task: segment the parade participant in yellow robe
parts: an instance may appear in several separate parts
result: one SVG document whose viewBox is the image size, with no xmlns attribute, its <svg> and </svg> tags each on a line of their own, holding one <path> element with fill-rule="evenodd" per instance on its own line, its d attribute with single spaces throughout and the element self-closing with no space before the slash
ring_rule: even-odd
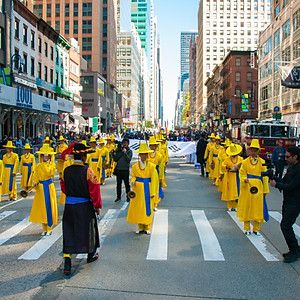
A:
<svg viewBox="0 0 300 300">
<path fill-rule="evenodd" d="M 97 143 L 95 137 L 93 136 L 92 135 L 89 142 L 90 144 L 91 150 L 96 151 L 87 155 L 87 160 L 89 168 L 91 168 L 94 172 L 96 174 L 98 181 L 100 177 L 100 172 L 98 168 L 98 164 L 100 157 L 100 152 L 98 147 L 96 147 Z"/>
<path fill-rule="evenodd" d="M 109 175 L 107 176 L 111 177 L 117 164 L 114 160 L 112 154 L 112 152 L 116 150 L 117 149 L 117 145 L 115 143 L 115 136 L 112 134 L 110 137 L 111 141 L 110 152 L 109 150 L 110 156 L 110 164 Z"/>
<path fill-rule="evenodd" d="M 66 168 L 74 163 L 74 155 L 72 154 L 68 154 L 67 156 L 67 160 L 64 160 L 64 163 L 62 172 L 62 174 L 65 169 Z M 65 204 L 66 196 L 63 192 L 62 190 L 61 192 L 58 204 L 64 205 Z"/>
<path fill-rule="evenodd" d="M 169 162 L 169 158 L 168 147 L 167 148 L 168 143 L 164 135 L 160 135 L 161 144 L 160 145 L 161 152 L 163 156 L 164 162 L 164 174 L 161 185 L 163 189 L 167 187 L 166 181 L 166 173 L 165 175 L 166 168 Z"/>
<path fill-rule="evenodd" d="M 84 144 L 86 148 L 87 146 L 88 148 L 87 144 L 87 140 L 83 139 L 83 140 L 80 141 L 80 140 L 77 142 Z M 89 167 L 88 160 L 88 154 L 87 156 L 87 160 L 85 164 L 83 164 L 87 167 Z"/>
<path fill-rule="evenodd" d="M 112 177 L 112 150 L 113 152 L 115 148 L 114 147 L 114 143 L 112 143 L 111 136 L 107 136 L 106 141 L 107 142 L 105 146 L 107 148 L 109 155 L 109 160 L 108 165 L 105 171 L 106 177 Z"/>
<path fill-rule="evenodd" d="M 99 161 L 97 166 L 99 174 L 100 174 L 100 184 L 103 185 L 105 184 L 105 168 L 109 163 L 109 153 L 106 147 L 105 146 L 105 142 L 102 136 L 99 140 L 99 148 L 98 148 L 101 161 Z"/>
<path fill-rule="evenodd" d="M 13 152 L 13 148 L 17 148 L 13 145 L 12 141 L 8 141 L 6 145 L 2 147 L 6 147 L 6 153 L 3 157 L 4 172 L 3 175 L 2 195 L 4 194 L 8 194 L 9 196 L 9 200 L 15 201 L 17 198 L 17 191 L 16 176 L 18 172 L 19 162 L 19 158 L 17 154 Z"/>
<path fill-rule="evenodd" d="M 57 203 L 55 187 L 53 181 L 55 174 L 56 165 L 51 159 L 55 153 L 52 148 L 49 147 L 49 144 L 44 144 L 41 149 L 37 153 L 39 154 L 43 161 L 36 166 L 35 171 L 33 175 L 33 180 L 36 191 L 34 197 L 30 214 L 29 221 L 33 223 L 41 223 L 43 228 L 42 236 L 48 235 L 47 236 L 51 235 L 52 231 L 52 227 L 57 224 Z"/>
<path fill-rule="evenodd" d="M 211 163 L 209 155 L 211 149 L 214 145 L 215 141 L 215 133 L 211 133 L 211 135 L 207 137 L 210 138 L 210 142 L 207 144 L 204 155 L 204 159 L 206 160 L 206 168 L 205 166 L 206 173 L 206 177 L 208 177 L 208 175 L 211 171 L 210 166 Z"/>
<path fill-rule="evenodd" d="M 211 162 L 210 165 L 210 171 L 209 178 L 212 179 L 213 179 L 215 185 L 218 185 L 219 181 L 220 172 L 220 168 L 219 164 L 220 164 L 219 158 L 219 154 L 220 152 L 223 148 L 224 147 L 220 145 L 221 140 L 219 135 L 218 134 L 215 138 L 215 143 L 210 149 L 209 155 L 209 159 L 207 159 Z"/>
<path fill-rule="evenodd" d="M 65 140 L 63 136 L 60 136 L 59 139 L 59 143 L 61 143 L 57 146 L 56 151 L 57 171 L 59 173 L 59 177 L 61 178 L 64 165 L 64 160 L 62 160 L 60 156 L 63 151 L 68 148 L 68 146 L 65 142 Z"/>
<path fill-rule="evenodd" d="M 222 192 L 223 180 L 224 175 L 224 171 L 222 167 L 222 165 L 223 161 L 229 156 L 226 153 L 227 148 L 230 146 L 231 142 L 229 139 L 225 139 L 225 142 L 221 143 L 222 144 L 224 148 L 222 149 L 221 150 L 219 154 L 219 173 L 219 183 L 218 190 L 216 191 Z"/>
<path fill-rule="evenodd" d="M 3 181 L 4 167 L 3 162 L 4 161 L 0 160 L 0 202 L 1 202 L 2 186 Z"/>
<path fill-rule="evenodd" d="M 222 163 L 222 168 L 224 171 L 223 185 L 222 194 L 221 200 L 227 201 L 227 211 L 236 211 L 237 205 L 237 201 L 239 197 L 240 191 L 240 181 L 239 170 L 242 164 L 243 158 L 239 156 L 242 150 L 241 146 L 237 144 L 232 144 L 227 148 L 226 152 L 228 156 Z"/>
<path fill-rule="evenodd" d="M 33 186 L 33 178 L 32 173 L 33 175 L 36 164 L 36 161 L 34 155 L 30 153 L 31 149 L 29 144 L 25 144 L 24 150 L 25 154 L 21 156 L 19 171 L 22 175 L 21 179 L 21 183 L 20 187 L 25 189 L 27 190 L 31 187 Z"/>
<path fill-rule="evenodd" d="M 155 165 L 150 162 L 147 162 L 148 154 L 153 152 L 148 147 L 146 143 L 140 143 L 139 150 L 134 152 L 139 153 L 140 160 L 132 166 L 131 174 L 132 178 L 131 181 L 132 189 L 136 195 L 133 199 L 131 199 L 128 211 L 127 220 L 125 220 L 131 224 L 138 224 L 138 230 L 135 232 L 138 234 L 142 232 L 146 232 L 146 234 L 151 234 L 150 230 L 153 219 L 153 210 L 154 206 L 153 199 L 157 193 L 158 181 L 158 177 Z"/>
<path fill-rule="evenodd" d="M 157 211 L 157 206 L 160 201 L 160 200 L 164 198 L 164 195 L 162 189 L 162 182 L 164 175 L 164 159 L 162 155 L 157 150 L 159 142 L 156 141 L 154 136 L 149 137 L 149 146 L 153 153 L 149 153 L 147 161 L 152 163 L 156 166 L 157 174 L 158 172 L 159 183 L 157 193 L 153 199 L 154 207 L 154 211 Z"/>
<path fill-rule="evenodd" d="M 269 193 L 268 177 L 262 177 L 260 173 L 266 171 L 266 167 L 262 165 L 266 162 L 259 156 L 260 147 L 258 139 L 253 139 L 249 148 L 250 156 L 243 161 L 240 170 L 240 177 L 241 189 L 238 204 L 237 216 L 241 222 L 244 222 L 244 226 L 245 234 L 251 234 L 250 227 L 250 221 L 253 221 L 253 233 L 259 236 L 259 232 L 262 222 L 268 221 L 269 217 L 265 197 L 267 193 Z M 257 193 L 250 193 L 250 187 L 257 187 Z"/>
<path fill-rule="evenodd" d="M 50 148 L 54 153 L 54 150 L 51 146 L 52 140 L 51 142 L 49 136 L 46 136 L 44 142 L 43 140 L 43 144 L 48 144 Z M 55 162 L 54 161 L 54 154 L 51 154 L 51 161 Z M 43 161 L 42 160 L 40 156 L 40 154 L 38 158 L 39 163 Z"/>
</svg>

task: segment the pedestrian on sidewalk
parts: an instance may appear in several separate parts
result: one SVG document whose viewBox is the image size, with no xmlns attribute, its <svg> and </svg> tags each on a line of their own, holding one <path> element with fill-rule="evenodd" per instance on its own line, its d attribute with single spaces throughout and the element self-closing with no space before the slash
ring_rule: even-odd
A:
<svg viewBox="0 0 300 300">
<path fill-rule="evenodd" d="M 116 175 L 117 183 L 117 197 L 115 201 L 116 202 L 120 202 L 121 200 L 121 193 L 122 181 L 124 181 L 124 183 L 126 191 L 127 198 L 127 202 L 131 201 L 130 200 L 128 196 L 128 192 L 130 191 L 129 174 L 130 164 L 132 157 L 133 154 L 131 149 L 129 147 L 129 139 L 125 138 L 121 141 L 123 142 L 117 147 L 117 149 L 112 152 L 112 157 L 113 159 L 117 164 L 115 168 L 114 173 Z"/>
<path fill-rule="evenodd" d="M 33 223 L 41 223 L 43 230 L 41 234 L 43 236 L 48 236 L 52 234 L 52 229 L 53 225 L 57 225 L 57 203 L 55 187 L 53 181 L 55 174 L 56 167 L 52 157 L 54 157 L 55 153 L 52 148 L 47 144 L 45 142 L 41 149 L 37 152 L 40 156 L 41 161 L 36 167 L 33 176 L 33 182 L 36 190 L 33 201 L 29 221 Z"/>
<path fill-rule="evenodd" d="M 197 162 L 198 163 L 200 164 L 201 172 L 201 176 L 204 177 L 205 175 L 205 170 L 204 172 L 205 164 L 205 160 L 204 155 L 206 150 L 207 144 L 208 143 L 205 139 L 206 135 L 203 133 L 202 132 L 199 140 L 200 141 L 198 141 L 196 150 Z"/>
<path fill-rule="evenodd" d="M 131 173 L 132 177 L 131 181 L 132 189 L 136 195 L 130 202 L 126 221 L 131 224 L 138 224 L 138 230 L 135 232 L 138 234 L 144 232 L 149 235 L 151 234 L 150 230 L 153 219 L 153 210 L 154 206 L 153 199 L 157 193 L 158 185 L 158 177 L 155 165 L 152 163 L 147 161 L 148 154 L 154 152 L 149 149 L 146 143 L 140 143 L 139 150 L 134 152 L 139 153 L 139 161 L 133 165 Z"/>
<path fill-rule="evenodd" d="M 281 191 L 283 191 L 282 218 L 280 226 L 285 239 L 289 249 L 289 252 L 283 254 L 284 260 L 286 263 L 292 262 L 300 258 L 300 248 L 293 229 L 293 225 L 296 221 L 300 213 L 300 203 L 299 199 L 300 191 L 300 150 L 297 146 L 292 146 L 287 149 L 286 155 L 286 159 L 289 165 L 287 172 L 283 179 L 275 177 L 275 180 L 270 180 L 270 185 L 277 188 Z"/>
<path fill-rule="evenodd" d="M 275 165 L 275 176 L 281 179 L 283 174 L 285 163 L 286 148 L 283 145 L 283 141 L 281 138 L 278 142 L 278 145 L 274 150 L 272 154 L 271 163 Z"/>
<path fill-rule="evenodd" d="M 66 196 L 65 210 L 63 216 L 63 246 L 64 268 L 64 273 L 68 276 L 71 272 L 71 260 L 72 254 L 83 253 L 88 253 L 87 262 L 89 263 L 98 259 L 97 249 L 100 245 L 97 221 L 95 211 L 99 216 L 102 205 L 100 191 L 100 182 L 92 169 L 84 165 L 87 158 L 87 154 L 93 152 L 82 143 L 73 143 L 67 150 L 74 155 L 74 163 L 66 168 L 63 172 L 61 182 L 61 187 L 62 191 Z"/>
<path fill-rule="evenodd" d="M 16 148 L 13 144 L 11 140 L 9 140 L 5 146 L 2 146 L 6 148 L 6 153 L 3 157 L 3 161 L 4 169 L 3 178 L 2 195 L 4 194 L 8 194 L 9 198 L 9 200 L 15 201 L 17 198 L 17 191 L 16 176 L 18 172 L 19 164 L 19 158 L 17 154 L 13 152 L 13 149 Z"/>
<path fill-rule="evenodd" d="M 261 173 L 266 171 L 265 160 L 259 157 L 260 146 L 258 139 L 253 139 L 249 148 L 250 156 L 242 162 L 239 174 L 240 178 L 241 188 L 238 203 L 237 216 L 241 222 L 244 222 L 244 226 L 245 234 L 247 235 L 251 234 L 250 227 L 250 221 L 253 221 L 253 233 L 256 235 L 260 235 L 259 230 L 262 222 L 268 221 L 268 214 L 266 200 L 265 198 L 267 193 L 269 193 L 268 177 L 262 177 Z M 258 191 L 253 192 L 250 187 L 256 187 Z"/>
</svg>

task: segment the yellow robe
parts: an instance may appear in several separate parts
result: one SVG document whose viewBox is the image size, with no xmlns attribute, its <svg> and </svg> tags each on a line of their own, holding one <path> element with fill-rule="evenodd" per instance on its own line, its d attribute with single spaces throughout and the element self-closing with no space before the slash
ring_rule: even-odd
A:
<svg viewBox="0 0 300 300">
<path fill-rule="evenodd" d="M 29 188 L 33 186 L 33 175 L 36 165 L 36 163 L 34 155 L 29 153 L 28 155 L 26 154 L 22 155 L 21 157 L 19 171 L 22 174 L 20 187 L 23 188 Z M 28 174 L 29 170 L 30 170 L 28 164 L 30 164 L 31 172 L 31 174 Z"/>
<path fill-rule="evenodd" d="M 166 163 L 165 163 L 168 158 L 166 156 L 166 150 L 164 148 L 163 144 L 160 144 L 157 150 L 162 156 L 163 161 L 164 165 L 164 168 L 161 186 L 162 188 L 166 188 L 167 186 L 165 177 L 165 173 Z"/>
<path fill-rule="evenodd" d="M 208 160 L 206 162 L 206 167 L 205 169 L 207 173 L 210 173 L 211 172 L 210 165 L 211 161 L 210 160 L 209 154 L 212 146 L 214 146 L 214 143 L 210 142 L 211 143 L 208 143 L 205 150 L 204 159 Z"/>
<path fill-rule="evenodd" d="M 109 169 L 108 167 L 105 171 L 106 177 L 111 176 L 112 176 L 112 172 L 113 160 L 111 154 L 110 156 L 111 151 L 115 149 L 115 148 L 114 144 L 108 143 L 110 144 L 106 144 L 106 146 L 105 146 L 109 154 L 109 161 L 108 159 Z"/>
<path fill-rule="evenodd" d="M 62 159 L 57 159 L 57 171 L 58 173 L 62 173 L 62 172 L 64 168 L 64 160 Z M 56 149 L 57 154 L 58 153 L 61 153 L 68 148 L 68 145 L 64 143 L 65 144 L 59 144 Z"/>
<path fill-rule="evenodd" d="M 223 186 L 224 168 L 223 170 L 222 165 L 223 161 L 229 156 L 226 153 L 226 149 L 224 148 L 220 151 L 219 156 L 219 186 L 217 191 L 222 192 Z"/>
<path fill-rule="evenodd" d="M 67 167 L 73 164 L 74 163 L 74 159 L 69 159 L 65 161 L 64 162 L 64 163 L 62 172 L 62 174 L 65 169 Z M 61 192 L 58 204 L 63 205 L 65 204 L 66 196 L 62 191 Z"/>
<path fill-rule="evenodd" d="M 266 162 L 262 158 L 258 158 L 257 164 L 252 164 L 249 157 L 243 161 L 240 170 L 240 186 L 241 188 L 238 203 L 237 217 L 238 217 L 240 221 L 251 221 L 264 222 L 263 205 L 263 194 L 269 193 L 268 177 L 263 177 L 263 182 L 259 179 L 254 178 L 248 178 L 249 174 L 250 175 L 261 176 L 261 172 L 266 171 L 266 167 L 262 165 Z M 250 187 L 249 183 L 244 182 L 247 177 L 249 180 L 250 184 L 258 188 L 258 194 L 250 194 Z"/>
<path fill-rule="evenodd" d="M 129 207 L 126 221 L 132 224 L 141 224 L 148 225 L 152 224 L 153 216 L 153 209 L 154 205 L 153 198 L 150 196 L 155 196 L 157 192 L 158 181 L 158 177 L 155 165 L 149 162 L 147 162 L 144 170 L 139 162 L 138 162 L 132 166 L 131 177 L 132 175 L 131 183 L 136 182 L 136 186 L 134 187 L 134 191 L 136 194 L 135 198 L 131 199 Z M 148 216 L 146 210 L 145 191 L 144 182 L 138 182 L 136 178 L 151 178 L 151 183 L 149 184 L 150 202 L 148 208 Z"/>
<path fill-rule="evenodd" d="M 214 162 L 214 168 L 213 170 L 210 166 L 210 171 L 209 178 L 215 180 L 215 184 L 218 185 L 220 172 L 220 168 L 219 153 L 223 148 L 223 146 L 219 145 L 218 149 L 217 146 L 217 144 L 214 144 L 211 148 L 209 154 L 209 159 L 210 163 Z"/>
<path fill-rule="evenodd" d="M 238 199 L 239 198 L 238 187 L 239 185 L 240 187 L 240 179 L 236 172 L 229 172 L 229 169 L 233 167 L 233 166 L 237 164 L 242 163 L 243 159 L 243 158 L 239 156 L 238 155 L 237 160 L 234 164 L 231 157 L 229 156 L 224 160 L 222 164 L 222 168 L 224 172 L 223 184 L 222 195 L 221 200 L 226 201 L 234 201 Z"/>
<path fill-rule="evenodd" d="M 19 162 L 19 158 L 17 154 L 12 152 L 11 152 L 8 158 L 8 154 L 5 154 L 3 157 L 4 171 L 3 175 L 3 179 L 2 194 L 9 194 L 9 198 L 17 198 L 17 192 L 16 175 L 15 177 L 11 177 L 12 174 L 17 174 L 18 172 Z M 6 167 L 7 164 L 12 165 L 13 165 L 13 168 L 9 167 Z M 10 188 L 10 183 L 12 183 L 11 187 L 11 191 Z"/>
<path fill-rule="evenodd" d="M 3 179 L 4 169 L 3 161 L 1 159 L 0 161 L 0 203 L 1 201 L 1 195 Z"/>
<path fill-rule="evenodd" d="M 150 153 L 148 156 L 147 162 L 150 162 L 154 164 L 158 172 L 158 176 L 159 180 L 162 180 L 164 176 L 164 162 L 163 157 L 157 150 L 155 154 Z M 161 199 L 159 196 L 159 184 L 157 187 L 157 192 L 153 199 L 154 205 L 156 208 Z"/>
<path fill-rule="evenodd" d="M 100 158 L 100 152 L 99 148 L 96 147 L 95 149 L 92 149 L 96 151 L 93 153 L 88 154 L 87 161 L 89 168 L 91 168 L 97 177 L 98 181 L 100 178 L 100 170 L 98 168 L 98 163 Z"/>
<path fill-rule="evenodd" d="M 106 147 L 104 146 L 99 148 L 98 147 L 99 151 L 101 160 L 98 161 L 98 165 L 97 167 L 99 170 L 100 177 L 99 179 L 100 183 L 105 183 L 105 175 L 104 164 L 108 164 L 109 160 L 109 153 Z"/>
<path fill-rule="evenodd" d="M 50 180 L 48 179 L 53 179 L 55 175 L 55 171 L 56 167 L 54 161 L 50 161 L 46 162 L 40 163 L 36 166 L 33 178 L 34 183 L 39 183 L 35 188 L 36 190 L 33 201 L 29 221 L 33 223 L 38 223 L 47 224 L 47 216 L 46 203 L 44 191 L 44 184 L 40 181 Z M 49 189 L 51 208 L 53 225 L 57 225 L 57 204 L 55 187 L 53 182 L 48 185 Z"/>
</svg>

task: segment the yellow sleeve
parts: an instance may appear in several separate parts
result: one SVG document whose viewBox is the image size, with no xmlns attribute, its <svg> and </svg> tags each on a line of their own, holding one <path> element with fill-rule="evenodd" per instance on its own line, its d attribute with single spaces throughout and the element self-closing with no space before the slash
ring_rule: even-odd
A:
<svg viewBox="0 0 300 300">
<path fill-rule="evenodd" d="M 3 180 L 4 166 L 3 161 L 0 160 L 0 182 L 1 184 Z"/>
<path fill-rule="evenodd" d="M 50 163 L 50 171 L 51 177 L 54 177 L 55 176 L 56 166 L 54 162 L 52 160 Z"/>
<path fill-rule="evenodd" d="M 240 169 L 239 174 L 241 184 L 245 184 L 245 179 L 247 179 L 247 162 L 245 161 L 243 161 Z"/>
<path fill-rule="evenodd" d="M 162 156 L 160 160 L 159 161 L 159 165 L 158 163 L 159 169 L 159 179 L 163 179 L 164 175 L 164 160 Z"/>
<path fill-rule="evenodd" d="M 107 149 L 106 150 L 105 156 L 106 156 L 105 160 L 108 165 L 110 158 L 109 157 L 109 153 Z"/>
<path fill-rule="evenodd" d="M 33 174 L 33 181 L 34 183 L 38 183 L 39 181 L 39 171 L 40 167 L 39 163 L 36 167 L 36 168 Z"/>
<path fill-rule="evenodd" d="M 207 159 L 210 151 L 210 144 L 208 143 L 205 150 L 204 159 Z"/>
<path fill-rule="evenodd" d="M 99 156 L 97 166 L 98 169 L 101 169 L 102 167 L 102 157 L 100 151 L 99 152 Z"/>
<path fill-rule="evenodd" d="M 131 180 L 131 184 L 134 182 L 136 182 L 136 178 L 137 176 L 136 175 L 134 166 L 133 165 L 131 172 L 131 178 L 132 176 Z"/>
<path fill-rule="evenodd" d="M 14 166 L 13 170 L 13 174 L 17 174 L 18 172 L 19 162 L 19 158 L 17 154 L 15 156 Z"/>
<path fill-rule="evenodd" d="M 269 180 L 267 176 L 263 176 L 265 177 L 262 177 L 263 181 L 263 194 L 265 194 L 269 193 Z M 267 167 L 266 166 L 262 166 L 262 172 L 263 172 L 267 171 Z M 264 162 L 265 161 L 261 162 L 264 163 Z"/>
<path fill-rule="evenodd" d="M 36 160 L 34 155 L 33 154 L 32 161 L 32 171 L 34 172 L 36 165 Z"/>
<path fill-rule="evenodd" d="M 23 162 L 24 156 L 21 156 L 20 164 L 19 169 L 19 173 L 22 174 Z"/>
<path fill-rule="evenodd" d="M 157 172 L 154 164 L 150 167 L 152 167 L 151 174 L 151 187 L 150 194 L 151 196 L 155 196 L 156 195 L 159 182 L 159 180 Z"/>
</svg>

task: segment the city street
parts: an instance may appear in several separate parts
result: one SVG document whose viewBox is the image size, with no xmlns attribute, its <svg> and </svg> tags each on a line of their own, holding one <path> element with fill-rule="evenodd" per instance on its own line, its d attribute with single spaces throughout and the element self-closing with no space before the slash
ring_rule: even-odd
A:
<svg viewBox="0 0 300 300">
<path fill-rule="evenodd" d="M 61 225 L 63 206 L 58 206 L 59 217 L 58 224 L 54 229 L 51 237 L 40 237 L 42 229 L 41 224 L 32 224 L 28 222 L 33 196 L 32 192 L 27 198 L 12 202 L 7 202 L 7 196 L 3 196 L 0 205 L 0 262 L 1 266 L 0 299 L 169 299 L 296 299 L 300 292 L 300 260 L 290 264 L 283 263 L 281 253 L 288 251 L 280 229 L 282 194 L 272 188 L 267 198 L 271 220 L 261 225 L 262 236 L 244 235 L 240 222 L 235 218 L 236 212 L 226 212 L 226 203 L 220 200 L 221 195 L 210 179 L 200 177 L 200 171 L 190 164 L 186 164 L 184 158 L 172 158 L 167 169 L 167 187 L 164 198 L 155 212 L 151 235 L 136 235 L 137 226 L 127 223 L 126 219 L 128 207 L 124 193 L 121 203 L 115 203 L 115 178 L 108 178 L 101 190 L 103 207 L 99 224 L 101 240 L 100 258 L 95 262 L 88 264 L 82 255 L 72 257 L 72 274 L 68 277 L 63 274 Z M 294 229 L 300 239 L 300 218 Z M 60 187 L 56 176 L 57 201 L 60 194 Z M 16 178 L 19 184 L 20 176 Z"/>
</svg>

